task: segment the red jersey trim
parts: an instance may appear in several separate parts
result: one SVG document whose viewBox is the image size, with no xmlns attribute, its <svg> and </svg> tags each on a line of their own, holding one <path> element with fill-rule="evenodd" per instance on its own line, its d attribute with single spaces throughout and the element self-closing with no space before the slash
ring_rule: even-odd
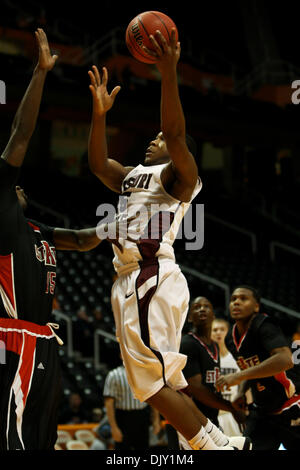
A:
<svg viewBox="0 0 300 470">
<path fill-rule="evenodd" d="M 215 343 L 213 341 L 212 343 L 214 347 L 215 351 L 215 353 L 213 354 L 204 342 L 198 337 L 193 333 L 191 331 L 189 334 L 193 336 L 206 350 L 207 352 L 210 356 L 215 362 L 218 362 L 219 358 L 218 350 Z"/>
<path fill-rule="evenodd" d="M 0 293 L 4 307 L 9 317 L 18 318 L 17 310 L 15 293 L 14 272 L 14 263 L 13 254 L 11 253 L 10 255 L 0 256 Z"/>
</svg>

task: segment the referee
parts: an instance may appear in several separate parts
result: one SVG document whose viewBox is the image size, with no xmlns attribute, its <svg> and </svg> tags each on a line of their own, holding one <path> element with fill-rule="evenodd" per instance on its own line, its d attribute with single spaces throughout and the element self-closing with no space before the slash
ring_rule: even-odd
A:
<svg viewBox="0 0 300 470">
<path fill-rule="evenodd" d="M 105 381 L 103 395 L 107 416 L 111 429 L 112 437 L 115 442 L 115 450 L 134 450 L 149 449 L 149 443 L 150 410 L 148 404 L 135 399 L 133 395 L 127 380 L 124 364 L 110 371 L 107 376 Z M 159 433 L 160 427 L 159 413 L 153 409 L 153 429 L 155 434 Z"/>
</svg>

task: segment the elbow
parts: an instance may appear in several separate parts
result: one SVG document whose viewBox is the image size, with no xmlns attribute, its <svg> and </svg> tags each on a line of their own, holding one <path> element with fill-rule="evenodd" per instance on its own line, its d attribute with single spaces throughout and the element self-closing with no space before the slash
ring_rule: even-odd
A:
<svg viewBox="0 0 300 470">
<path fill-rule="evenodd" d="M 294 367 L 294 364 L 292 354 L 290 350 L 285 352 L 283 363 L 284 370 L 288 370 Z"/>
<path fill-rule="evenodd" d="M 97 165 L 95 165 L 95 164 L 91 162 L 90 158 L 89 161 L 89 168 L 92 174 L 94 174 L 96 177 L 99 171 L 97 167 Z"/>
<path fill-rule="evenodd" d="M 102 164 L 98 161 L 94 161 L 95 159 L 89 157 L 88 161 L 89 165 L 89 168 L 92 174 L 99 178 L 103 174 L 105 169 Z"/>
<path fill-rule="evenodd" d="M 294 363 L 293 360 L 292 355 L 288 358 L 287 363 L 286 370 L 288 370 L 294 367 Z"/>
<path fill-rule="evenodd" d="M 72 234 L 73 234 L 75 249 L 76 251 L 80 251 L 81 252 L 86 251 L 86 248 L 84 240 L 81 238 L 80 234 L 80 230 L 74 230 Z"/>
<path fill-rule="evenodd" d="M 79 239 L 77 245 L 77 251 L 82 252 L 88 251 L 89 249 L 86 244 L 83 240 Z"/>
<path fill-rule="evenodd" d="M 26 130 L 20 126 L 17 125 L 11 129 L 11 134 L 10 138 L 13 138 L 14 142 L 20 147 L 22 147 L 27 148 L 33 133 L 34 132 L 30 130 Z"/>
</svg>

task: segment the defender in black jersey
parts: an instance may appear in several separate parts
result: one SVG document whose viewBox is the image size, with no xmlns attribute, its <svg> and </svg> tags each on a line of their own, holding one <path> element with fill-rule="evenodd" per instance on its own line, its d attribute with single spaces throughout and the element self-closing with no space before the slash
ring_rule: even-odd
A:
<svg viewBox="0 0 300 470">
<path fill-rule="evenodd" d="M 288 342 L 279 327 L 270 316 L 260 312 L 259 296 L 254 288 L 247 286 L 242 286 L 235 289 L 232 294 L 230 304 L 230 310 L 231 316 L 235 321 L 226 338 L 227 347 L 237 361 L 241 371 L 236 373 L 220 377 L 217 382 L 217 388 L 222 390 L 227 387 L 242 384 L 243 393 L 249 386 L 252 392 L 253 402 L 247 422 L 244 434 L 251 437 L 254 450 L 277 450 L 281 443 L 288 449 L 298 449 L 300 444 L 300 432 L 296 433 L 296 428 L 291 427 L 291 420 L 300 416 L 300 376 L 292 361 L 292 355 Z"/>
<path fill-rule="evenodd" d="M 219 426 L 218 417 L 218 413 L 220 409 L 230 411 L 240 422 L 245 420 L 244 413 L 234 408 L 231 402 L 222 398 L 221 394 L 216 391 L 215 384 L 220 374 L 220 360 L 219 347 L 217 343 L 211 339 L 211 334 L 212 324 L 214 317 L 213 307 L 210 301 L 204 297 L 198 297 L 192 302 L 189 314 L 189 321 L 193 324 L 192 329 L 188 334 L 184 335 L 182 339 L 180 352 L 187 356 L 187 362 L 183 372 L 186 379 L 189 385 L 185 391 L 192 396 L 196 404 L 203 414 L 207 417 L 217 426 Z"/>
<path fill-rule="evenodd" d="M 26 219 L 24 213 L 27 203 L 27 198 L 22 189 L 16 186 L 17 181 L 29 141 L 34 130 L 39 109 L 46 74 L 54 65 L 56 57 L 51 55 L 46 35 L 43 30 L 39 29 L 35 32 L 39 48 L 39 60 L 30 83 L 16 114 L 13 124 L 10 139 L 0 159 L 0 344 L 1 350 L 0 373 L 0 450 L 54 450 L 57 434 L 57 421 L 60 398 L 60 368 L 56 343 L 62 343 L 54 330 L 56 325 L 51 323 L 51 316 L 56 277 L 56 249 L 77 250 L 82 251 L 92 249 L 101 242 L 96 233 L 96 228 L 80 230 L 68 230 L 50 227 L 35 221 Z"/>
</svg>

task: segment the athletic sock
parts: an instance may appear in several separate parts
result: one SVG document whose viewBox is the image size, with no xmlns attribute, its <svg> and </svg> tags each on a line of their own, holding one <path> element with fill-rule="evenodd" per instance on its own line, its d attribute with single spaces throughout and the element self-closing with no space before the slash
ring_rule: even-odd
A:
<svg viewBox="0 0 300 470">
<path fill-rule="evenodd" d="M 188 441 L 188 442 L 190 446 L 191 446 L 193 450 L 219 450 L 219 448 L 210 437 L 207 433 L 203 426 L 200 430 L 191 440 Z"/>
<path fill-rule="evenodd" d="M 205 430 L 209 436 L 217 446 L 222 447 L 228 445 L 229 441 L 226 435 L 219 429 L 207 418 L 207 423 L 204 428 L 205 428 Z"/>
</svg>

